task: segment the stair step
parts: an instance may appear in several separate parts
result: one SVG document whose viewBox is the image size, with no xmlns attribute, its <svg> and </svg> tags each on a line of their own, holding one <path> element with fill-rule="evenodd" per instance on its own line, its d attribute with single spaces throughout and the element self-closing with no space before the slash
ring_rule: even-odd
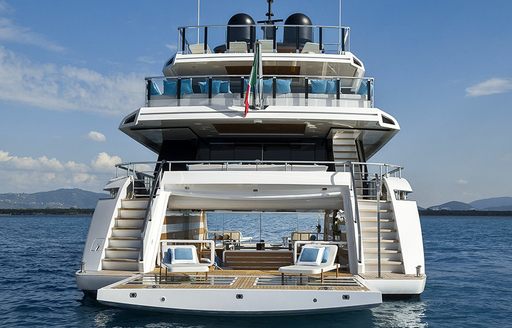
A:
<svg viewBox="0 0 512 328">
<path fill-rule="evenodd" d="M 138 271 L 139 267 L 139 261 L 135 259 L 104 259 L 102 262 L 102 269 L 105 270 L 126 271 Z"/>
<path fill-rule="evenodd" d="M 402 265 L 402 261 L 394 260 L 382 260 L 381 258 L 381 265 Z M 365 264 L 374 265 L 378 265 L 378 260 L 376 259 L 367 259 L 366 261 L 365 259 Z"/>
<path fill-rule="evenodd" d="M 144 209 L 130 209 L 121 208 L 118 212 L 118 217 L 121 218 L 145 218 L 146 214 L 146 210 Z"/>
<path fill-rule="evenodd" d="M 144 223 L 144 219 L 124 218 L 117 218 L 115 227 L 119 228 L 126 227 L 130 227 L 137 228 L 141 229 Z"/>
<path fill-rule="evenodd" d="M 378 232 L 378 228 L 376 227 L 363 227 L 362 230 L 364 232 L 372 232 L 376 233 Z M 396 232 L 396 229 L 384 228 L 381 227 L 380 232 L 383 233 L 392 233 Z"/>
<path fill-rule="evenodd" d="M 137 199 L 130 199 L 122 200 L 121 205 L 122 203 L 122 209 L 138 209 L 145 210 L 147 207 L 148 203 L 148 199 L 146 198 L 141 198 Z"/>
<path fill-rule="evenodd" d="M 363 217 L 359 216 L 361 217 L 359 218 L 361 222 L 377 222 L 377 218 L 375 217 Z M 390 218 L 383 218 L 381 217 L 380 219 L 381 223 L 389 223 L 394 222 L 394 219 Z"/>
<path fill-rule="evenodd" d="M 381 249 L 381 254 L 397 254 L 401 253 L 401 251 L 397 249 Z M 365 248 L 365 253 L 372 253 L 378 254 L 378 249 L 376 248 Z"/>
<path fill-rule="evenodd" d="M 386 244 L 393 244 L 398 243 L 398 240 L 394 239 L 381 239 L 380 242 Z M 363 238 L 363 244 L 364 242 L 371 243 L 376 243 L 378 242 L 377 238 Z"/>
<path fill-rule="evenodd" d="M 140 247 L 142 242 L 141 238 L 133 237 L 112 237 L 109 239 L 109 243 L 108 247 L 111 248 L 135 248 Z"/>
<path fill-rule="evenodd" d="M 115 237 L 140 237 L 142 230 L 140 227 L 113 227 L 112 232 L 112 236 Z"/>
</svg>

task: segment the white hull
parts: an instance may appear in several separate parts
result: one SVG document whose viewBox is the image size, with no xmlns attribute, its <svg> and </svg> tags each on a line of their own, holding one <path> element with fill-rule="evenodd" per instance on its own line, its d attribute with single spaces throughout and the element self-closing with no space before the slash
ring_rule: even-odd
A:
<svg viewBox="0 0 512 328">
<path fill-rule="evenodd" d="M 119 307 L 168 312 L 192 313 L 208 315 L 301 315 L 313 313 L 334 312 L 376 307 L 382 303 L 382 294 L 377 291 L 354 292 L 350 291 L 315 290 L 298 290 L 294 291 L 284 290 L 243 290 L 193 289 L 150 288 L 140 289 L 117 289 L 103 288 L 98 291 L 97 300 L 104 304 Z"/>
</svg>

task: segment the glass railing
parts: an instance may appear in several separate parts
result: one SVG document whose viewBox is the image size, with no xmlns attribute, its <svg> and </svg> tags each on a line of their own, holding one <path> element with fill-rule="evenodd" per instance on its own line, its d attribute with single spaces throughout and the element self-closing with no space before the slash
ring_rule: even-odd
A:
<svg viewBox="0 0 512 328">
<path fill-rule="evenodd" d="M 293 53 L 341 53 L 350 50 L 350 27 L 308 25 L 275 25 L 257 24 L 255 25 L 220 25 L 198 26 L 187 26 L 178 28 L 178 53 L 185 54 L 224 53 L 245 53 L 254 51 L 256 41 L 262 41 L 262 52 Z"/>
<path fill-rule="evenodd" d="M 320 106 L 343 107 L 360 107 L 364 108 L 373 107 L 374 79 L 369 77 L 359 78 L 342 76 L 284 75 L 264 75 L 261 82 L 257 82 L 257 88 L 253 89 L 254 94 L 249 99 L 261 98 L 263 102 L 261 107 L 270 106 Z M 153 77 L 146 78 L 146 106 L 150 107 L 159 106 L 210 106 L 214 105 L 225 106 L 244 106 L 244 102 L 249 76 L 239 75 L 217 75 L 210 76 Z"/>
</svg>

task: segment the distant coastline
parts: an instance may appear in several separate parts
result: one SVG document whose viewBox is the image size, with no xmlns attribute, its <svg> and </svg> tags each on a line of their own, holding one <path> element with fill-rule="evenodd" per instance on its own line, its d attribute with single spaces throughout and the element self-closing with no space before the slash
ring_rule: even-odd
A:
<svg viewBox="0 0 512 328">
<path fill-rule="evenodd" d="M 26 215 L 37 216 L 47 216 L 54 215 L 71 216 L 75 216 L 92 215 L 95 209 L 70 208 L 53 208 L 35 209 L 29 208 L 31 209 L 0 209 L 0 216 L 22 216 Z"/>
<path fill-rule="evenodd" d="M 419 214 L 422 216 L 501 216 L 508 217 L 508 216 L 512 217 L 512 211 L 498 211 L 476 210 L 439 210 L 423 209 L 419 209 Z"/>
</svg>

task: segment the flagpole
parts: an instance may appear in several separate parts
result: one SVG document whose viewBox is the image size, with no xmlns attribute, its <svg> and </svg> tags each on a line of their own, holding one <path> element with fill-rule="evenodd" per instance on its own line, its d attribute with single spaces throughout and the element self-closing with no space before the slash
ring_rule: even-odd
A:
<svg viewBox="0 0 512 328">
<path fill-rule="evenodd" d="M 197 42 L 199 45 L 200 41 L 200 27 L 199 29 L 200 23 L 200 0 L 197 0 Z"/>
</svg>

